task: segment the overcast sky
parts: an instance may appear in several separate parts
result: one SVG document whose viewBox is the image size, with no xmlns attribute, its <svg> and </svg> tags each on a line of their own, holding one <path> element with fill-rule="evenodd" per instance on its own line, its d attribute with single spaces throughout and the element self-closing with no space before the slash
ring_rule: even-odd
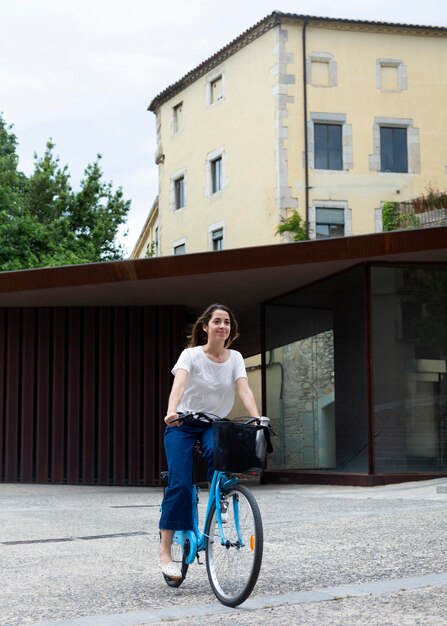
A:
<svg viewBox="0 0 447 626">
<path fill-rule="evenodd" d="M 318 16 L 384 21 L 422 25 L 447 26 L 447 0 L 337 0 L 294 1 L 290 0 L 120 0 L 0 0 L 0 110 L 8 123 L 13 124 L 19 144 L 20 169 L 29 175 L 32 171 L 34 153 L 43 154 L 47 140 L 51 137 L 62 165 L 67 164 L 72 175 L 72 185 L 76 190 L 85 167 L 101 152 L 105 182 L 112 181 L 115 188 L 122 185 L 126 199 L 133 201 L 126 228 L 129 235 L 123 240 L 129 253 L 136 241 L 158 190 L 157 168 L 154 162 L 155 144 L 155 116 L 146 110 L 153 97 L 273 10 Z"/>
</svg>

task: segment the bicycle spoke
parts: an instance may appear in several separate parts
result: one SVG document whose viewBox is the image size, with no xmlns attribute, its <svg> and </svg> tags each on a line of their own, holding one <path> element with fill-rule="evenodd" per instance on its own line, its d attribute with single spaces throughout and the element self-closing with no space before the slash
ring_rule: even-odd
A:
<svg viewBox="0 0 447 626">
<path fill-rule="evenodd" d="M 261 564 L 263 543 L 262 530 L 262 524 L 258 507 L 252 493 L 239 485 L 230 490 L 228 499 L 229 503 L 227 519 L 223 525 L 224 541 L 220 538 L 215 509 L 212 513 L 209 528 L 210 537 L 207 544 L 207 552 L 206 556 L 208 576 L 213 590 L 220 601 L 230 606 L 236 606 L 245 600 L 251 592 L 256 582 Z"/>
</svg>

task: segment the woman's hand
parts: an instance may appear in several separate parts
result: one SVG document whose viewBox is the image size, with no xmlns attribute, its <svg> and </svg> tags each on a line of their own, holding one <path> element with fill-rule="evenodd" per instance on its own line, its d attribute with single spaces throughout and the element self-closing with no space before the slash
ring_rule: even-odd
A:
<svg viewBox="0 0 447 626">
<path fill-rule="evenodd" d="M 177 426 L 181 425 L 182 421 L 174 421 L 173 423 L 173 420 L 178 420 L 178 414 L 175 412 L 168 412 L 168 413 L 164 418 L 166 425 L 171 427 L 173 426 Z"/>
</svg>

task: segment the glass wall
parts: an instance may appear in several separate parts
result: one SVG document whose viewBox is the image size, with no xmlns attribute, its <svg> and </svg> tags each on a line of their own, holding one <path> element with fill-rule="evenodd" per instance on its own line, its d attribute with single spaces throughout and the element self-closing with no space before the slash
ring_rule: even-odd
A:
<svg viewBox="0 0 447 626">
<path fill-rule="evenodd" d="M 371 271 L 374 421 L 375 439 L 375 473 L 443 472 L 447 470 L 447 380 L 446 376 L 447 356 L 447 269 L 403 267 L 372 267 Z"/>
<path fill-rule="evenodd" d="M 286 295 L 271 302 L 265 307 L 266 349 L 266 387 L 267 411 L 277 435 L 274 453 L 269 458 L 269 469 L 334 471 L 341 472 L 368 472 L 368 445 L 364 295 L 364 268 L 361 267 Z"/>
</svg>

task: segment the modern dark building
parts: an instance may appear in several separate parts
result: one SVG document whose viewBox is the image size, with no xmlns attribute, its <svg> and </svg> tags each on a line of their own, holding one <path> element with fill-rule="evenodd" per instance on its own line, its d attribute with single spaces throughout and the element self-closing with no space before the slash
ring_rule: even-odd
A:
<svg viewBox="0 0 447 626">
<path fill-rule="evenodd" d="M 171 382 L 170 368 L 185 342 L 186 325 L 210 302 L 220 301 L 235 309 L 242 331 L 236 347 L 246 356 L 261 354 L 263 412 L 271 417 L 276 433 L 275 450 L 264 476 L 265 481 L 319 482 L 369 485 L 447 475 L 447 226 L 315 241 L 168 257 L 0 273 L 0 481 L 86 484 L 155 485 L 165 464 L 162 448 L 162 421 Z"/>
</svg>

